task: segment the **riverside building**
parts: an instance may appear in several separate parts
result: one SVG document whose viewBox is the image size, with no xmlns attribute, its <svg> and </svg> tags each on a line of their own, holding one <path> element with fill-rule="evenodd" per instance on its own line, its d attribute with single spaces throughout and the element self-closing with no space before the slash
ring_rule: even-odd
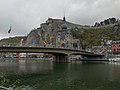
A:
<svg viewBox="0 0 120 90">
<path fill-rule="evenodd" d="M 111 44 L 112 50 L 112 54 L 118 57 L 120 57 L 120 41 L 113 41 L 112 46 Z"/>
</svg>

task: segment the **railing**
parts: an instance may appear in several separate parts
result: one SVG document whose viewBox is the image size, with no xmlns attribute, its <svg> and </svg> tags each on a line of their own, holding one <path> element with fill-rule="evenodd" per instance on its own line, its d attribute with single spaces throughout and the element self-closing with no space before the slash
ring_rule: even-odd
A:
<svg viewBox="0 0 120 90">
<path fill-rule="evenodd" d="M 68 49 L 81 50 L 83 49 L 79 48 L 80 49 L 77 48 L 72 48 L 74 47 L 70 48 L 60 47 L 52 47 L 40 46 L 33 46 L 23 45 L 25 46 L 17 45 L 0 45 L 0 47 L 34 47 L 47 48 L 55 48 Z M 84 49 L 84 51 L 85 51 L 85 50 Z"/>
</svg>

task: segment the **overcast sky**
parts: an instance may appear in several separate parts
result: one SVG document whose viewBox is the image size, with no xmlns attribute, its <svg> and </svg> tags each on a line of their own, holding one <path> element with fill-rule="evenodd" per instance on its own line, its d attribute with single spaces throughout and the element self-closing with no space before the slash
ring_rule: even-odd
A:
<svg viewBox="0 0 120 90">
<path fill-rule="evenodd" d="M 46 21 L 49 17 L 53 18 L 57 18 L 62 19 L 65 11 L 67 21 L 72 22 L 77 24 L 86 25 L 93 25 L 97 20 L 98 22 L 100 21 L 111 17 L 120 18 L 120 0 L 0 0 L 0 39 L 3 38 L 11 36 L 17 36 L 26 35 L 34 28 L 40 27 L 39 26 L 40 24 Z M 10 34 L 10 36 L 7 32 L 11 25 L 12 25 L 12 30 Z"/>
</svg>

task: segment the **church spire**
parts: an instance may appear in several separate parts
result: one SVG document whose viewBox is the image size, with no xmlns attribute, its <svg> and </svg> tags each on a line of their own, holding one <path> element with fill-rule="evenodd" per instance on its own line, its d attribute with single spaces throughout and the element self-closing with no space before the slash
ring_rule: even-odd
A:
<svg viewBox="0 0 120 90">
<path fill-rule="evenodd" d="M 65 11 L 64 14 L 63 21 L 66 21 L 65 15 Z"/>
</svg>

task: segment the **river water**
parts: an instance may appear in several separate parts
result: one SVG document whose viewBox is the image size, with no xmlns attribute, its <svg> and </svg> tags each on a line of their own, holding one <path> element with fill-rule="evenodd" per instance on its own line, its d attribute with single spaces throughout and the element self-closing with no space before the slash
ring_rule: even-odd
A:
<svg viewBox="0 0 120 90">
<path fill-rule="evenodd" d="M 25 86 L 32 87 L 25 90 L 120 90 L 120 63 L 101 62 L 80 62 L 66 63 L 56 64 L 49 60 L 0 60 L 0 70 L 1 74 L 5 74 L 5 78 L 7 78 L 8 79 L 10 84 L 19 79 L 20 81 L 19 85 L 21 86 Z"/>
</svg>

